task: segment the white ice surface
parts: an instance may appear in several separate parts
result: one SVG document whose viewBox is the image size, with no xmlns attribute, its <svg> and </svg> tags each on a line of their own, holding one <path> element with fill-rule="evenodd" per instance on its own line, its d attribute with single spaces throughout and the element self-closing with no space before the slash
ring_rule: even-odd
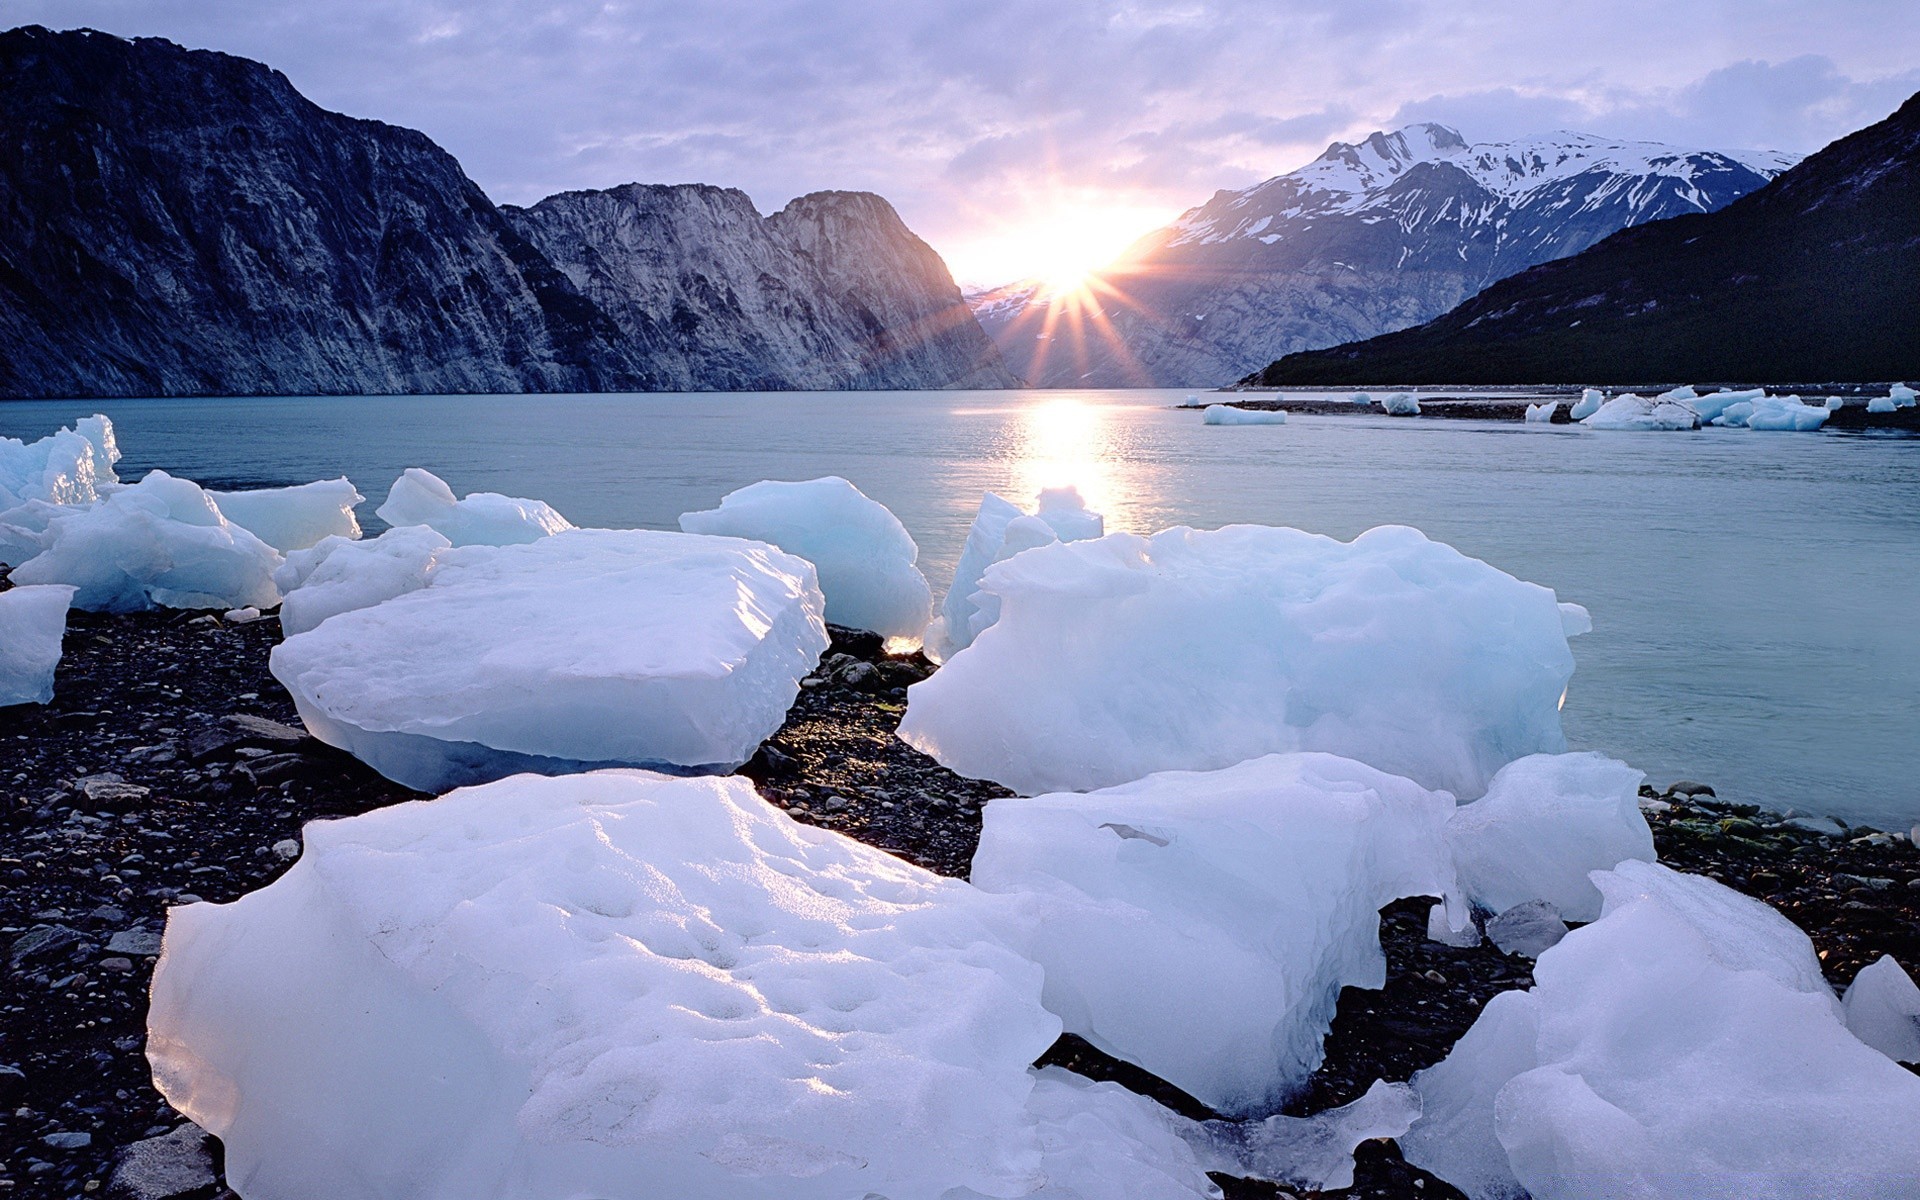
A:
<svg viewBox="0 0 1920 1200">
<path fill-rule="evenodd" d="M 681 514 L 678 524 L 687 533 L 737 537 L 766 542 L 814 563 L 829 622 L 898 638 L 920 638 L 931 616 L 931 587 L 915 565 L 919 551 L 912 537 L 890 511 L 843 478 L 827 477 L 800 482 L 763 481 L 727 494 L 717 509 Z"/>
<path fill-rule="evenodd" d="M 1526 754 L 1565 750 L 1558 706 L 1573 668 L 1564 617 L 1551 590 L 1521 581 L 1405 527 L 1378 527 L 1347 543 L 1282 527 L 1232 526 L 1207 533 L 1179 527 L 1147 538 L 1127 534 L 1032 549 L 987 568 L 983 587 L 1001 600 L 1000 620 L 932 677 L 912 688 L 899 736 L 961 774 L 1000 782 L 1024 794 L 1105 787 L 1162 770 L 1215 768 L 1269 753 L 1313 749 L 1342 754 L 1463 797 L 1478 797 L 1499 767 Z"/>
<path fill-rule="evenodd" d="M 87 507 L 68 508 L 51 517 L 44 535 L 46 548 L 11 573 L 16 584 L 65 584 L 75 587 L 74 606 L 89 611 L 131 612 L 159 607 L 228 609 L 249 606 L 268 608 L 280 602 L 272 576 L 283 560 L 277 552 L 254 535 L 224 518 L 207 493 L 194 483 L 155 470 L 134 485 L 117 487 L 105 498 Z"/>
<path fill-rule="evenodd" d="M 1046 969 L 1046 1005 L 1093 1045 L 1143 1067 L 1224 1113 L 1271 1113 L 1317 1066 L 1341 986 L 1382 987 L 1386 965 L 1378 941 L 1378 909 L 1401 896 L 1443 894 L 1453 882 L 1443 834 L 1452 799 L 1356 762 L 1323 753 L 1269 756 L 1213 772 L 1169 772 L 1103 791 L 996 800 L 987 805 L 970 876 L 978 888 L 1020 898 L 1033 958 Z"/>
<path fill-rule="evenodd" d="M 1698 416 L 1688 404 L 1663 397 L 1650 399 L 1629 392 L 1609 400 L 1581 420 L 1590 429 L 1636 431 L 1696 429 L 1700 424 Z"/>
<path fill-rule="evenodd" d="M 1040 974 L 995 934 L 996 901 L 841 835 L 797 824 L 738 779 L 675 779 L 642 772 L 605 772 L 551 779 L 524 776 L 306 828 L 302 858 L 276 882 L 235 902 L 172 909 L 153 989 L 148 1046 L 158 1085 L 174 1106 L 224 1141 L 228 1180 L 250 1200 L 859 1200 L 936 1200 L 959 1187 L 987 1196 L 1119 1200 L 1113 1189 L 1048 1193 L 1041 1125 L 1092 1110 L 1109 1146 L 1125 1143 L 1117 1103 L 1090 1106 L 1036 1087 L 1027 1066 L 1057 1037 L 1060 1023 L 1039 1005 Z"/>
<path fill-rule="evenodd" d="M 1037 1121 L 1046 1186 L 1031 1195 L 1033 1200 L 1217 1200 L 1221 1192 L 1205 1175 L 1207 1168 L 1190 1143 L 1199 1139 L 1197 1125 L 1112 1082 L 1094 1082 L 1055 1066 L 1034 1071 L 1034 1087 L 1027 1108 Z M 941 1200 L 974 1200 L 980 1193 L 964 1190 L 943 1196 Z"/>
<path fill-rule="evenodd" d="M 1419 1094 L 1407 1085 L 1376 1080 L 1358 1100 L 1308 1117 L 1295 1117 L 1277 1114 L 1258 1121 L 1240 1122 L 1209 1121 L 1202 1124 L 1201 1156 L 1210 1170 L 1281 1183 L 1315 1193 L 1351 1187 L 1354 1181 L 1354 1150 L 1363 1142 L 1377 1138 L 1399 1137 L 1421 1114 Z"/>
<path fill-rule="evenodd" d="M 232 523 L 246 529 L 283 554 L 309 548 L 330 535 L 357 539 L 362 534 L 353 507 L 364 499 L 347 478 L 343 477 L 288 487 L 227 492 L 207 491 L 222 513 Z"/>
<path fill-rule="evenodd" d="M 1418 415 L 1421 411 L 1418 400 L 1410 393 L 1400 392 L 1386 396 L 1380 402 L 1385 412 L 1391 415 Z"/>
<path fill-rule="evenodd" d="M 497 493 L 477 492 L 457 500 L 448 484 L 423 468 L 408 468 L 394 483 L 386 500 L 375 514 L 392 526 L 427 525 L 448 538 L 456 546 L 525 544 L 575 527 L 543 501 L 509 497 Z"/>
<path fill-rule="evenodd" d="M 1284 410 L 1250 410 L 1222 404 L 1206 406 L 1203 416 L 1203 424 L 1215 426 L 1263 425 L 1280 425 L 1286 423 L 1287 415 Z"/>
<path fill-rule="evenodd" d="M 17 586 L 0 593 L 0 707 L 30 703 L 43 704 L 53 699 L 56 667 L 62 655 L 62 643 L 73 589 L 64 585 Z"/>
<path fill-rule="evenodd" d="M 280 613 L 284 636 L 306 632 L 337 613 L 364 608 L 425 586 L 443 552 L 452 548 L 447 538 L 427 526 L 392 527 L 377 538 L 362 541 L 340 536 L 327 537 L 308 549 L 291 552 L 274 577 L 285 596 Z"/>
<path fill-rule="evenodd" d="M 1035 514 L 1026 514 L 1018 506 L 991 492 L 984 495 L 939 614 L 927 633 L 927 651 L 941 662 L 967 646 L 999 616 L 999 597 L 979 592 L 986 569 L 1027 549 L 1054 542 L 1096 539 L 1105 533 L 1102 515 L 1087 510 L 1077 490 L 1068 487 L 1041 491 Z"/>
<path fill-rule="evenodd" d="M 1843 997 L 1843 1008 L 1847 1027 L 1865 1043 L 1901 1062 L 1920 1063 L 1920 988 L 1890 955 L 1884 955 L 1859 971 Z"/>
<path fill-rule="evenodd" d="M 1607 900 L 1601 920 L 1571 933 L 1535 963 L 1533 990 L 1499 994 L 1444 1062 L 1414 1077 L 1425 1114 L 1400 1142 L 1408 1161 L 1436 1173 L 1478 1200 L 1529 1193 L 1537 1200 L 1615 1196 L 1646 1200 L 1887 1200 L 1910 1196 L 1920 1170 L 1920 1080 L 1848 1032 L 1807 938 L 1773 910 L 1710 880 L 1636 861 L 1594 878 Z"/>
<path fill-rule="evenodd" d="M 1803 403 L 1797 395 L 1779 397 L 1760 394 L 1727 405 L 1712 420 L 1713 424 L 1731 427 L 1742 427 L 1757 431 L 1814 431 L 1822 427 L 1831 415 L 1831 410 L 1823 406 L 1813 406 Z"/>
<path fill-rule="evenodd" d="M 1588 873 L 1608 869 L 1628 858 L 1653 861 L 1655 853 L 1651 832 L 1638 806 L 1638 788 L 1645 774 L 1595 752 L 1528 756 L 1502 767 L 1481 799 L 1458 808 L 1450 817 L 1447 834 L 1462 887 L 1473 902 L 1498 914 L 1528 900 L 1548 900 L 1567 921 L 1586 922 L 1599 917 L 1602 899 Z"/>
<path fill-rule="evenodd" d="M 1581 398 L 1572 405 L 1569 411 L 1570 418 L 1576 422 L 1581 422 L 1599 410 L 1604 402 L 1603 393 L 1596 389 L 1588 388 L 1583 390 Z"/>
<path fill-rule="evenodd" d="M 430 792 L 527 770 L 549 773 L 596 765 L 637 765 L 723 771 L 744 762 L 779 725 L 827 640 L 812 564 L 760 542 L 651 531 L 572 530 L 515 547 L 469 546 L 428 552 L 426 564 L 405 544 L 391 558 L 349 543 L 336 549 L 309 579 L 346 560 L 354 568 L 334 585 L 356 601 L 363 567 L 377 576 L 365 585 L 376 593 L 424 579 L 424 584 L 366 607 L 338 611 L 275 647 L 269 663 L 315 737 L 356 754 L 391 779 Z"/>
<path fill-rule="evenodd" d="M 1525 413 L 1525 421 L 1530 424 L 1551 424 L 1559 406 L 1558 402 L 1549 401 L 1538 404 L 1531 404 L 1527 406 Z"/>
<path fill-rule="evenodd" d="M 1913 388 L 1904 384 L 1895 384 L 1890 387 L 1888 399 L 1892 400 L 1896 407 L 1911 407 L 1920 402 L 1920 393 Z"/>
<path fill-rule="evenodd" d="M 118 485 L 114 465 L 121 457 L 110 420 L 98 414 L 30 443 L 0 437 L 0 564 L 19 564 L 45 549 L 45 532 L 51 519 L 72 508 L 91 505 Z"/>
</svg>

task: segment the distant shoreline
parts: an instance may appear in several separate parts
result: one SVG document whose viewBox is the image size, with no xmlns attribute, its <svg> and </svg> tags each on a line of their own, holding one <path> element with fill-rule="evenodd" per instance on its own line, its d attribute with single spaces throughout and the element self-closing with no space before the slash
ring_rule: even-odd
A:
<svg viewBox="0 0 1920 1200">
<path fill-rule="evenodd" d="M 1584 389 L 1570 385 L 1548 385 L 1526 389 L 1527 396 L 1514 397 L 1515 388 L 1486 388 L 1488 394 L 1474 395 L 1471 388 L 1447 387 L 1430 393 L 1408 386 L 1355 389 L 1346 394 L 1367 394 L 1372 401 L 1363 404 L 1344 399 L 1286 394 L 1295 389 L 1235 385 L 1208 394 L 1222 397 L 1214 402 L 1248 410 L 1336 416 L 1384 415 L 1379 398 L 1402 391 L 1418 397 L 1421 417 L 1523 422 L 1527 408 L 1542 402 L 1559 401 L 1550 422 L 1557 425 L 1573 424 L 1568 410 Z M 1825 429 L 1920 430 L 1920 407 L 1910 406 L 1887 413 L 1869 413 L 1865 401 L 1886 393 L 1883 385 L 1763 385 L 1770 394 L 1797 395 L 1816 406 L 1833 396 L 1845 402 L 1828 417 Z M 1652 397 L 1677 385 L 1655 384 L 1601 389 L 1609 396 L 1629 393 Z M 1740 390 L 1741 385 L 1707 385 L 1704 390 Z M 1195 405 L 1180 405 L 1184 410 L 1197 410 Z"/>
</svg>

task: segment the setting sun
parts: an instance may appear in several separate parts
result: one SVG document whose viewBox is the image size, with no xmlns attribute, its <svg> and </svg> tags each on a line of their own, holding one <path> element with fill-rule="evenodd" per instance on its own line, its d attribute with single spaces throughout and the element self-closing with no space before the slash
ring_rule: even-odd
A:
<svg viewBox="0 0 1920 1200">
<path fill-rule="evenodd" d="M 975 239 L 953 245 L 947 251 L 948 260 L 957 278 L 991 287 L 1019 280 L 1036 280 L 1052 296 L 1072 292 L 1083 286 L 1088 277 L 1120 256 L 1138 238 L 1169 221 L 1174 214 L 1157 208 L 1103 202 L 1100 197 L 1087 197 L 1071 203 L 1064 201 L 1034 206 L 1018 216 L 1011 214 Z"/>
</svg>

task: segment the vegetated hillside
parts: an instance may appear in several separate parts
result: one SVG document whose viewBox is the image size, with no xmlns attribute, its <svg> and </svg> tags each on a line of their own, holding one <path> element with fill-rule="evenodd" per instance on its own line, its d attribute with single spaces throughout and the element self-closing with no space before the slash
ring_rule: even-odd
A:
<svg viewBox="0 0 1920 1200">
<path fill-rule="evenodd" d="M 1920 95 L 1882 122 L 1834 142 L 1762 189 L 1716 213 L 1675 219 L 1623 231 L 1578 256 L 1534 268 L 1500 283 L 1426 325 L 1332 349 L 1286 355 L 1246 381 L 1273 386 L 1366 383 L 1611 383 L 1661 379 L 1870 381 L 1920 377 Z"/>
</svg>

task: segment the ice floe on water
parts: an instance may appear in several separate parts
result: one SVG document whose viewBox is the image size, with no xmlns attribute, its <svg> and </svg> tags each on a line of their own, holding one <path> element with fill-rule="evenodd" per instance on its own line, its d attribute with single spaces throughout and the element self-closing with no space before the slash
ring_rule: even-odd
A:
<svg viewBox="0 0 1920 1200">
<path fill-rule="evenodd" d="M 607 765 L 664 766 L 688 770 L 730 770 L 780 727 L 804 677 L 828 643 L 812 564 L 759 542 L 652 531 L 569 530 L 520 545 L 437 548 L 418 533 L 382 551 L 379 543 L 337 545 L 308 575 L 308 584 L 327 588 L 324 618 L 274 647 L 270 665 L 312 732 L 407 786 L 430 792 L 526 770 L 553 773 Z M 297 626 L 319 616 L 296 607 Z"/>
<path fill-rule="evenodd" d="M 0 593 L 0 707 L 30 703 L 43 704 L 52 699 L 73 588 L 59 585 L 19 586 Z"/>
<path fill-rule="evenodd" d="M 408 468 L 392 485 L 387 499 L 376 511 L 376 515 L 392 526 L 425 525 L 444 535 L 454 546 L 525 544 L 575 527 L 544 501 L 504 496 L 498 493 L 478 492 L 457 499 L 449 484 L 422 468 Z"/>
<path fill-rule="evenodd" d="M 763 481 L 727 494 L 716 509 L 682 514 L 678 521 L 684 532 L 753 539 L 773 545 L 813 562 L 826 603 L 826 620 L 839 625 L 877 632 L 887 637 L 919 639 L 931 616 L 931 590 L 917 566 L 918 546 L 893 514 L 842 477 L 828 477 L 798 482 Z"/>
<path fill-rule="evenodd" d="M 1202 423 L 1213 426 L 1270 425 L 1286 424 L 1287 412 L 1280 410 L 1251 410 L 1223 404 L 1216 404 L 1205 407 Z"/>
<path fill-rule="evenodd" d="M 987 568 L 1025 550 L 1047 544 L 1100 538 L 1104 532 L 1104 518 L 1087 509 L 1078 491 L 1071 487 L 1042 490 L 1033 515 L 993 493 L 984 494 L 939 614 L 926 633 L 927 651 L 939 661 L 966 647 L 999 617 L 999 597 L 992 593 L 982 593 L 981 586 Z"/>
<path fill-rule="evenodd" d="M 1177 527 L 1148 538 L 1127 534 L 1031 549 L 986 568 L 982 588 L 1000 601 L 999 621 L 932 677 L 912 688 L 899 736 L 952 769 L 1030 794 L 1111 786 L 1164 770 L 1208 770 L 1277 751 L 1319 750 L 1346 755 L 1462 797 L 1478 797 L 1499 769 L 1517 757 L 1566 749 L 1557 709 L 1573 669 L 1567 621 L 1551 590 L 1515 578 L 1406 527 L 1378 527 L 1346 543 L 1288 528 L 1233 526 L 1206 532 Z"/>
<path fill-rule="evenodd" d="M 1172 1083 L 1221 1112 L 1269 1114 L 1298 1089 L 1317 1066 L 1341 987 L 1382 987 L 1386 964 L 1378 941 L 1379 908 L 1403 896 L 1444 894 L 1454 882 L 1444 836 L 1452 798 L 1356 762 L 1325 754 L 1269 756 L 1208 773 L 1170 772 L 1092 793 L 994 801 L 988 805 L 970 876 L 979 888 L 1020 899 L 1028 930 L 1028 951 L 1045 969 L 1047 1007 L 1091 1043 Z"/>
<path fill-rule="evenodd" d="M 283 554 L 309 548 L 329 536 L 357 539 L 362 533 L 353 509 L 364 499 L 348 479 L 343 477 L 288 487 L 225 492 L 209 490 L 207 494 L 229 521 L 247 530 Z"/>
</svg>

